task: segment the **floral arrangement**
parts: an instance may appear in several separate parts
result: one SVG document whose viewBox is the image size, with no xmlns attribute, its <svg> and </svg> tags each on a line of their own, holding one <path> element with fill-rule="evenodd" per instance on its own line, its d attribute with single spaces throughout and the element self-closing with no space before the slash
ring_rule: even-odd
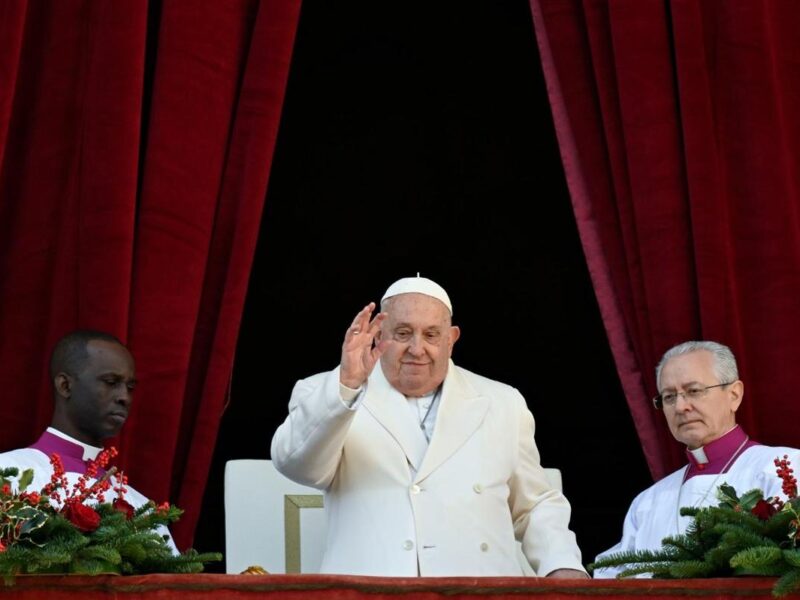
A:
<svg viewBox="0 0 800 600">
<path fill-rule="evenodd" d="M 800 501 L 797 484 L 788 456 L 775 459 L 776 472 L 783 482 L 782 489 L 787 498 L 786 503 L 775 497 L 765 499 L 761 490 L 753 489 L 739 496 L 734 488 L 726 484 L 720 485 L 717 491 L 719 505 L 711 507 L 682 507 L 679 514 L 694 518 L 684 534 L 665 538 L 659 551 L 632 551 L 617 553 L 589 565 L 590 570 L 608 567 L 629 566 L 617 576 L 624 577 L 649 573 L 658 578 L 685 578 L 726 577 L 746 575 L 779 577 L 772 590 L 774 596 L 782 596 L 800 588 L 800 550 L 797 543 L 800 538 Z"/>
<path fill-rule="evenodd" d="M 34 477 L 33 469 L 26 469 L 20 474 L 17 468 L 0 469 L 0 574 L 9 579 L 18 574 L 38 573 L 121 574 L 138 574 L 159 572 L 190 573 L 202 571 L 205 562 L 222 560 L 219 553 L 200 554 L 193 550 L 177 555 L 167 541 L 169 537 L 156 530 L 177 520 L 183 511 L 167 503 L 157 505 L 151 502 L 137 509 L 125 500 L 127 478 L 112 467 L 97 477 L 117 453 L 113 447 L 102 451 L 73 486 L 69 487 L 60 457 L 55 453 L 49 458 L 54 470 L 49 483 L 38 491 L 28 491 Z M 112 488 L 116 496 L 111 503 L 106 502 L 106 495 Z"/>
</svg>

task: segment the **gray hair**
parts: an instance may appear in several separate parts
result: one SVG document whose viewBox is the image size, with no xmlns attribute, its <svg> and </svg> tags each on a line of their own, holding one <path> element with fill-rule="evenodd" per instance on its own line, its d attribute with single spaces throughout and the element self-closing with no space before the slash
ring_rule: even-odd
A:
<svg viewBox="0 0 800 600">
<path fill-rule="evenodd" d="M 656 379 L 659 390 L 662 370 L 667 361 L 678 356 L 700 351 L 709 352 L 713 358 L 713 370 L 720 383 L 734 382 L 739 378 L 736 360 L 733 353 L 729 347 L 714 341 L 687 341 L 672 347 L 664 353 L 656 368 Z"/>
</svg>

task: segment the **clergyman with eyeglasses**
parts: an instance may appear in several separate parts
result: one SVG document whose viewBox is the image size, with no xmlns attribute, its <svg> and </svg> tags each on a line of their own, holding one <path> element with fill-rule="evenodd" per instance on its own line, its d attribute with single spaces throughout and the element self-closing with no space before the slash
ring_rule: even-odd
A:
<svg viewBox="0 0 800 600">
<path fill-rule="evenodd" d="M 752 439 L 736 422 L 736 413 L 744 397 L 744 384 L 739 378 L 735 357 L 728 347 L 714 341 L 688 341 L 673 347 L 664 354 L 656 369 L 656 379 L 659 393 L 653 400 L 655 408 L 662 411 L 673 437 L 686 446 L 687 465 L 657 482 L 635 498 L 624 520 L 622 541 L 599 555 L 597 559 L 623 551 L 659 550 L 663 538 L 684 532 L 692 518 L 679 515 L 680 507 L 700 507 L 718 504 L 716 492 L 719 485 L 726 483 L 741 491 L 761 488 L 765 497 L 778 496 L 785 500 L 782 490 L 782 480 L 776 476 L 774 458 L 788 455 L 794 465 L 800 465 L 800 451 L 792 448 L 765 446 Z M 595 571 L 594 578 L 613 577 L 624 568 L 609 568 Z"/>
</svg>

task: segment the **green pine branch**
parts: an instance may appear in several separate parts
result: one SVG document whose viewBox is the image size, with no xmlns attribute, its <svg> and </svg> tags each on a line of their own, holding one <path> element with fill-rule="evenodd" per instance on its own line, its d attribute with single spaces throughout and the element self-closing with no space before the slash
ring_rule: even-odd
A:
<svg viewBox="0 0 800 600">
<path fill-rule="evenodd" d="M 789 571 L 780 577 L 775 584 L 772 591 L 773 595 L 777 597 L 784 596 L 796 590 L 800 587 L 800 569 L 794 569 Z"/>
<path fill-rule="evenodd" d="M 649 565 L 657 565 L 672 562 L 676 559 L 677 555 L 675 551 L 671 549 L 663 549 L 658 551 L 646 550 L 628 551 L 615 553 L 611 554 L 588 565 L 587 569 L 591 572 L 597 569 L 623 566 L 628 564 Z M 650 571 L 641 571 L 645 573 Z"/>
<path fill-rule="evenodd" d="M 702 546 L 695 539 L 690 536 L 684 535 L 678 536 L 668 536 L 662 540 L 662 545 L 665 550 L 672 549 L 674 560 L 688 560 L 701 558 L 705 552 Z"/>
<path fill-rule="evenodd" d="M 723 504 L 717 507 L 682 509 L 681 513 L 694 518 L 683 534 L 665 538 L 659 551 L 641 550 L 615 553 L 589 565 L 591 571 L 602 568 L 625 567 L 618 578 L 647 574 L 660 578 L 676 579 L 743 575 L 774 576 L 780 578 L 773 592 L 778 596 L 800 588 L 800 550 L 796 549 L 791 515 L 780 512 L 764 521 L 737 505 Z M 750 493 L 742 497 L 753 505 L 761 499 L 760 494 Z"/>
<path fill-rule="evenodd" d="M 671 578 L 680 579 L 697 578 L 714 577 L 720 575 L 717 570 L 714 564 L 703 560 L 689 560 L 676 562 L 671 564 L 668 569 Z"/>
<path fill-rule="evenodd" d="M 8 580 L 17 574 L 32 573 L 74 573 L 91 575 L 105 573 L 140 574 L 151 573 L 194 573 L 203 571 L 204 563 L 222 560 L 219 553 L 200 554 L 193 550 L 175 556 L 165 537 L 155 529 L 176 521 L 182 511 L 173 507 L 167 510 L 158 510 L 150 503 L 135 511 L 133 518 L 127 519 L 125 514 L 115 509 L 109 503 L 95 507 L 101 518 L 99 527 L 91 533 L 82 533 L 60 513 L 50 514 L 44 524 L 31 534 L 30 538 L 8 546 L 0 555 L 0 574 Z"/>
</svg>

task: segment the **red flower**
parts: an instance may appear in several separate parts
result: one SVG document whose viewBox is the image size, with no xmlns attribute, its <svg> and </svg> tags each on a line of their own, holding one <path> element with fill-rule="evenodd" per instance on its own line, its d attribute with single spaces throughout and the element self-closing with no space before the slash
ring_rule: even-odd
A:
<svg viewBox="0 0 800 600">
<path fill-rule="evenodd" d="M 64 507 L 62 511 L 65 517 L 80 530 L 87 533 L 96 530 L 100 523 L 100 515 L 94 509 L 79 503 L 70 503 Z"/>
<path fill-rule="evenodd" d="M 114 508 L 119 511 L 125 514 L 128 520 L 133 519 L 135 510 L 133 506 L 128 503 L 127 501 L 122 498 L 115 498 L 112 503 Z"/>
<path fill-rule="evenodd" d="M 751 511 L 752 514 L 756 516 L 760 519 L 766 521 L 773 515 L 777 512 L 775 507 L 771 504 L 765 500 L 761 499 L 756 504 Z"/>
<path fill-rule="evenodd" d="M 0 553 L 5 552 L 7 549 L 6 545 L 1 541 L 0 542 Z"/>
</svg>

